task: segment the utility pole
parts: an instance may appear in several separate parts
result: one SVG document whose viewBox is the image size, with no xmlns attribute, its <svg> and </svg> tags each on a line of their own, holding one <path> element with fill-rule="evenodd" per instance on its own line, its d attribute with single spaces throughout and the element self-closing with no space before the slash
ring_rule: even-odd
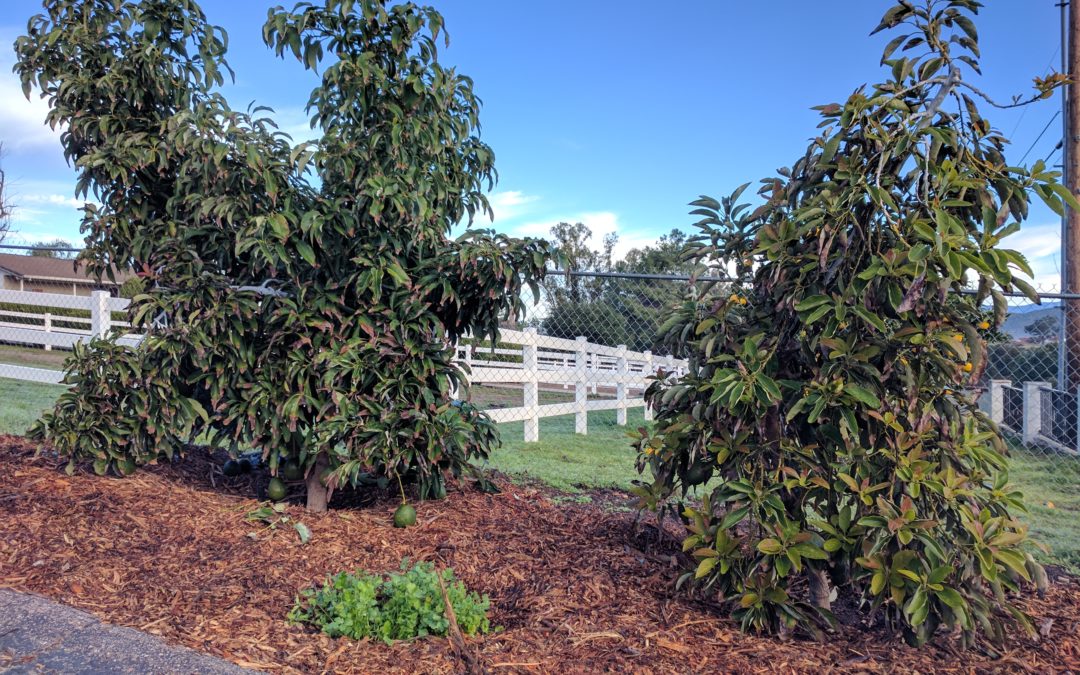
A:
<svg viewBox="0 0 1080 675">
<path fill-rule="evenodd" d="M 1080 48 L 1080 13 L 1077 0 L 1071 0 L 1068 7 L 1067 50 L 1068 75 L 1071 83 L 1067 85 L 1064 111 L 1066 131 L 1063 145 L 1065 174 L 1065 186 L 1080 200 L 1080 94 Z M 1059 378 L 1065 390 L 1070 392 L 1080 381 L 1080 300 L 1068 298 L 1063 300 L 1064 318 L 1062 334 L 1065 354 L 1064 371 Z M 1062 248 L 1063 252 L 1064 292 L 1070 294 L 1080 293 L 1080 212 L 1066 207 Z"/>
</svg>

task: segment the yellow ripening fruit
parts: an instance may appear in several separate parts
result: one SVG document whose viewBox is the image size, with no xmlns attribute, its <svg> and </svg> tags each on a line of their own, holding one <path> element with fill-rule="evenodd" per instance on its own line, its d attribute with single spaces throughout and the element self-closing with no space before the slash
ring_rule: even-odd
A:
<svg viewBox="0 0 1080 675">
<path fill-rule="evenodd" d="M 973 365 L 969 362 L 968 362 L 963 365 L 963 369 L 965 373 L 966 372 L 970 373 L 973 369 Z"/>
<path fill-rule="evenodd" d="M 979 329 L 986 330 L 990 328 L 990 323 L 987 321 L 983 321 L 978 324 Z"/>
<path fill-rule="evenodd" d="M 952 336 L 954 341 L 962 341 L 964 336 L 962 334 L 958 333 Z"/>
</svg>

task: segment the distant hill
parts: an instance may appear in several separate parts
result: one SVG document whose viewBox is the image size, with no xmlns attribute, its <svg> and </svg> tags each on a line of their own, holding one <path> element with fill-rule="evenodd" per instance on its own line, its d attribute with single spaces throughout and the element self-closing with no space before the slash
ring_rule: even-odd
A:
<svg viewBox="0 0 1080 675">
<path fill-rule="evenodd" d="M 1061 313 L 1061 303 L 1044 303 L 1040 305 L 1026 304 L 1022 306 L 1010 309 L 1005 321 L 1000 330 L 1015 339 L 1030 337 L 1026 330 L 1027 326 L 1044 317 L 1053 317 L 1056 321 L 1060 331 Z"/>
</svg>

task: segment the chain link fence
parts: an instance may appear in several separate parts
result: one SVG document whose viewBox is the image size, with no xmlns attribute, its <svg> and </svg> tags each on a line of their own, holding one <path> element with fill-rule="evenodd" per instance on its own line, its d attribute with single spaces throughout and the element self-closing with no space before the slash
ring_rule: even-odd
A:
<svg viewBox="0 0 1080 675">
<path fill-rule="evenodd" d="M 14 383 L 58 384 L 65 358 L 75 344 L 96 335 L 104 335 L 115 329 L 127 329 L 126 300 L 120 296 L 131 291 L 131 286 L 124 284 L 134 276 L 118 272 L 116 280 L 91 278 L 82 266 L 75 262 L 75 249 L 3 245 L 0 249 L 0 378 L 4 378 L 0 399 L 0 416 L 4 415 L 4 409 L 20 403 L 20 397 L 11 392 L 31 391 Z M 129 344 L 137 344 L 137 335 L 120 338 Z"/>
<path fill-rule="evenodd" d="M 656 334 L 673 307 L 700 292 L 688 277 L 591 272 L 551 273 L 540 289 L 540 296 L 522 321 L 503 327 L 498 344 L 464 341 L 458 345 L 458 360 L 468 366 L 470 388 L 463 396 L 487 410 L 495 420 L 505 423 L 505 436 L 531 442 L 568 433 L 610 435 L 614 442 L 629 443 L 618 427 L 636 428 L 652 419 L 642 396 L 654 375 L 676 378 L 686 372 L 688 362 L 656 345 Z"/>
<path fill-rule="evenodd" d="M 627 433 L 651 420 L 642 395 L 653 375 L 676 378 L 686 371 L 688 362 L 656 345 L 656 333 L 676 305 L 701 293 L 725 294 L 726 284 L 694 284 L 687 277 L 584 272 L 550 274 L 523 320 L 504 326 L 498 344 L 463 339 L 456 347 L 458 361 L 467 367 L 470 385 L 457 394 L 485 409 L 500 424 L 504 440 L 561 444 L 580 434 L 628 447 Z M 1073 305 L 1080 324 L 1080 296 L 1063 295 L 1045 287 L 1041 306 L 1020 297 L 1011 297 L 1007 321 L 989 338 L 986 370 L 974 389 L 980 405 L 999 425 L 1011 449 L 1011 479 L 1028 497 L 1037 533 L 1080 568 L 1080 525 L 1073 524 L 1073 512 L 1080 508 L 1080 370 L 1074 370 L 1063 347 Z M 126 327 L 125 274 L 115 282 L 90 280 L 71 258 L 30 255 L 26 249 L 4 250 L 0 245 L 0 432 L 18 433 L 55 399 L 65 357 L 76 342 Z M 139 336 L 125 333 L 123 340 L 136 344 Z"/>
</svg>

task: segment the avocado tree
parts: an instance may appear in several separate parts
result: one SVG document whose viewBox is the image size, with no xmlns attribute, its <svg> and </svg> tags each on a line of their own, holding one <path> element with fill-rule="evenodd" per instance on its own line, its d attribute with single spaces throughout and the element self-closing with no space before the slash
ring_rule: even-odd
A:
<svg viewBox="0 0 1080 675">
<path fill-rule="evenodd" d="M 652 477 L 636 489 L 646 507 L 667 508 L 671 497 L 716 476 L 716 487 L 682 513 L 690 531 L 684 543 L 695 564 L 679 582 L 694 581 L 728 601 L 744 629 L 786 632 L 798 628 L 816 632 L 830 623 L 833 594 L 881 618 L 920 645 L 941 625 L 960 631 L 969 643 L 979 629 L 1000 640 L 1010 621 L 1032 628 L 1008 596 L 1024 582 L 1045 583 L 1045 573 L 1025 549 L 1026 529 L 1014 516 L 1023 499 L 1008 483 L 1006 445 L 964 387 L 978 378 L 986 363 L 983 333 L 1005 319 L 1005 291 L 1019 290 L 1037 302 L 1037 295 L 1018 275 L 1032 273 L 1020 253 L 999 247 L 1027 215 L 1031 191 L 1056 210 L 1076 202 L 1040 161 L 1028 170 L 1006 163 L 1006 139 L 981 115 L 975 102 L 989 100 L 963 76 L 979 69 L 974 0 L 901 2 L 887 12 L 877 30 L 900 29 L 885 49 L 886 82 L 855 91 L 844 103 L 820 106 L 822 132 L 792 167 L 763 182 L 759 207 L 739 204 L 742 188 L 726 199 L 694 201 L 701 231 L 692 244 L 693 257 L 717 268 L 738 268 L 744 280 L 725 298 L 692 304 L 673 315 L 661 330 L 668 346 L 691 361 L 686 377 L 652 383 L 646 397 L 656 411 L 655 431 L 642 430 L 638 468 Z M 1063 78 L 1037 80 L 1035 98 L 1045 97 Z"/>
<path fill-rule="evenodd" d="M 523 311 L 522 288 L 541 279 L 549 251 L 542 240 L 519 240 L 476 229 L 451 238 L 452 227 L 491 211 L 483 194 L 494 183 L 493 152 L 477 135 L 479 104 L 470 79 L 440 64 L 436 53 L 444 22 L 435 10 L 410 3 L 389 6 L 378 0 L 334 0 L 269 11 L 262 37 L 278 56 L 295 58 L 322 77 L 307 102 L 316 141 L 294 146 L 262 109 L 235 111 L 217 90 L 227 73 L 225 36 L 192 0 L 49 0 L 16 42 L 17 70 L 28 96 L 35 87 L 51 102 L 48 123 L 61 129 L 65 154 L 78 171 L 78 192 L 96 197 L 82 219 L 87 248 L 81 259 L 99 276 L 116 267 L 136 269 L 147 290 L 132 299 L 130 320 L 145 337 L 136 349 L 103 339 L 77 349 L 67 365 L 69 390 L 32 430 L 72 461 L 92 460 L 97 471 L 124 470 L 181 453 L 193 437 L 236 450 L 260 448 L 272 474 L 295 462 L 305 471 L 309 509 L 324 510 L 333 487 L 371 473 L 389 480 L 416 478 L 422 496 L 442 495 L 445 470 L 459 476 L 498 441 L 495 427 L 483 413 L 450 398 L 463 376 L 452 360 L 452 346 L 463 334 L 493 338 L 501 318 Z"/>
</svg>

